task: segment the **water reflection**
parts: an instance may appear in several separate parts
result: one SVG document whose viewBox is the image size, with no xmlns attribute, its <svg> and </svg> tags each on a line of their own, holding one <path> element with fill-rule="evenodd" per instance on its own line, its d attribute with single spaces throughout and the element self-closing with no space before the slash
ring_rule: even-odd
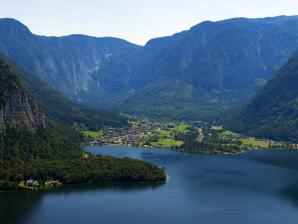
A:
<svg viewBox="0 0 298 224">
<path fill-rule="evenodd" d="M 99 192 L 104 194 L 105 193 L 113 194 L 114 193 L 118 193 L 123 194 L 131 192 L 137 192 L 149 190 L 153 190 L 157 189 L 164 184 L 140 184 L 120 183 L 114 184 L 108 183 L 103 184 L 96 184 L 74 185 L 70 185 L 50 190 L 45 191 L 33 192 L 0 192 L 0 223 L 26 223 L 27 218 L 32 216 L 40 206 L 42 206 L 44 197 L 51 197 L 51 195 L 58 197 L 70 197 L 74 195 L 81 195 L 82 193 L 85 195 L 95 195 Z"/>
<path fill-rule="evenodd" d="M 106 192 L 104 191 L 114 192 L 118 192 L 123 193 L 133 191 L 153 190 L 158 188 L 162 186 L 164 184 L 145 184 L 139 183 L 141 184 L 121 183 L 113 183 L 115 184 L 109 183 L 105 183 L 103 184 L 90 184 L 74 185 L 70 185 L 55 189 L 45 192 L 45 194 L 54 194 L 56 195 L 61 194 L 66 195 L 71 194 L 82 193 L 82 192 L 86 193 L 90 193 L 98 191 Z"/>
<path fill-rule="evenodd" d="M 263 151 L 253 152 L 246 154 L 251 158 L 258 162 L 269 164 L 274 166 L 278 166 L 290 169 L 298 170 L 298 155 L 297 151 L 289 150 L 272 150 L 268 151 Z"/>
<path fill-rule="evenodd" d="M 29 215 L 36 209 L 40 206 L 42 199 L 42 194 L 31 192 L 0 192 L 0 223 L 23 223 L 26 218 Z"/>
</svg>

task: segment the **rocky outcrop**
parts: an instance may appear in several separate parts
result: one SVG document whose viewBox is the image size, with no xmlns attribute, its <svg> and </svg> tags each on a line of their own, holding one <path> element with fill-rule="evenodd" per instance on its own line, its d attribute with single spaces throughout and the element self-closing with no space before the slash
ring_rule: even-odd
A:
<svg viewBox="0 0 298 224">
<path fill-rule="evenodd" d="M 7 63 L 4 58 L 0 58 L 0 129 L 6 129 L 7 127 L 27 129 L 27 130 L 34 131 L 40 128 L 45 128 L 45 117 L 44 113 L 40 108 L 37 102 L 22 86 L 19 79 L 16 75 L 15 71 Z"/>
<path fill-rule="evenodd" d="M 43 111 L 39 107 L 34 98 L 32 97 L 25 91 L 18 87 L 6 100 L 5 105 L 0 106 L 0 129 L 4 129 L 7 125 L 14 128 L 24 128 L 28 130 L 34 131 L 40 128 L 45 128 L 45 115 Z"/>
</svg>

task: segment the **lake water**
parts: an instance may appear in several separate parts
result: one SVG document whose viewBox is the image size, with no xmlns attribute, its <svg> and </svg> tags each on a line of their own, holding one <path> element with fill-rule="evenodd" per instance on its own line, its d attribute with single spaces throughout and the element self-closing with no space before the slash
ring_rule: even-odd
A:
<svg viewBox="0 0 298 224">
<path fill-rule="evenodd" d="M 91 153 L 110 155 L 118 157 L 132 157 L 152 162 L 165 167 L 168 177 L 168 183 L 161 185 L 95 185 L 71 186 L 45 192 L 0 192 L 0 223 L 73 223 L 101 223 L 105 224 L 122 223 L 138 224 L 143 223 L 202 223 L 206 224 L 211 223 L 240 224 L 244 223 L 263 224 L 298 223 L 298 152 L 284 151 L 253 151 L 239 155 L 210 155 L 194 154 L 155 149 L 147 149 L 127 147 L 113 147 L 109 146 L 101 147 L 90 146 L 85 149 Z"/>
</svg>

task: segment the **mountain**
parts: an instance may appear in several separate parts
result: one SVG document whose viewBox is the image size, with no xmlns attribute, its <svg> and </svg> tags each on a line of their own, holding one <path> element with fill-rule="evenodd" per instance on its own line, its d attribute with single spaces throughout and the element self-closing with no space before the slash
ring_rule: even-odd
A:
<svg viewBox="0 0 298 224">
<path fill-rule="evenodd" d="M 294 55 L 279 71 L 257 94 L 255 98 L 236 112 L 226 121 L 226 126 L 236 131 L 254 136 L 289 141 L 298 142 L 298 88 L 297 90 L 298 82 L 298 53 L 295 53 Z"/>
<path fill-rule="evenodd" d="M 257 19 L 236 18 L 217 22 L 208 21 L 199 24 L 186 31 L 167 37 L 150 40 L 145 47 L 138 73 L 132 81 L 135 91 L 116 102 L 122 109 L 138 111 L 139 106 L 142 110 L 164 115 L 184 118 L 190 116 L 194 119 L 195 115 L 200 118 L 205 117 L 213 117 L 232 107 L 239 106 L 255 93 L 279 68 L 292 54 L 298 46 L 298 17 L 288 17 L 282 16 L 273 18 Z"/>
<path fill-rule="evenodd" d="M 44 110 L 47 116 L 51 118 L 51 120 L 58 122 L 60 124 L 71 126 L 75 125 L 83 128 L 87 128 L 91 130 L 98 130 L 103 128 L 107 126 L 114 127 L 124 127 L 128 125 L 126 118 L 116 113 L 108 111 L 98 110 L 86 107 L 71 101 L 61 93 L 42 81 L 38 78 L 25 70 L 20 66 L 15 63 L 10 61 L 10 63 L 16 71 L 17 75 L 20 79 L 21 84 L 37 99 Z"/>
<path fill-rule="evenodd" d="M 46 37 L 32 34 L 26 26 L 13 19 L 0 19 L 0 51 L 53 87 L 77 102 L 94 107 L 112 109 L 120 112 L 139 113 L 154 116 L 194 119 L 213 118 L 234 107 L 238 106 L 254 95 L 278 69 L 282 64 L 286 62 L 298 46 L 298 16 L 280 16 L 271 18 L 257 19 L 238 18 L 215 22 L 208 21 L 200 23 L 188 30 L 167 37 L 157 38 L 149 41 L 144 47 L 135 45 L 123 40 L 112 38 L 98 38 L 79 35 L 72 35 L 64 37 Z"/>
<path fill-rule="evenodd" d="M 28 28 L 19 22 L 13 19 L 0 19 L 0 51 L 5 55 L 23 67 L 60 91 L 78 102 L 85 101 L 95 104 L 97 103 L 96 97 L 105 98 L 107 93 L 112 94 L 116 94 L 126 90 L 131 70 L 133 69 L 135 59 L 134 56 L 139 51 L 140 47 L 123 40 L 115 38 L 98 38 L 81 35 L 73 35 L 62 37 L 50 37 L 40 36 L 32 34 Z"/>
</svg>

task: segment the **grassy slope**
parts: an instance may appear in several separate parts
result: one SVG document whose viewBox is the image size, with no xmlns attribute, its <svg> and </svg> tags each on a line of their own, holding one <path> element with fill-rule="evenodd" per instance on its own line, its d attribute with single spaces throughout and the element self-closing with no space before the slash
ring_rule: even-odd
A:
<svg viewBox="0 0 298 224">
<path fill-rule="evenodd" d="M 176 124 L 178 123 L 168 122 L 164 124 L 172 127 L 167 130 L 162 130 L 159 128 L 155 129 L 153 133 L 146 136 L 149 140 L 153 138 L 154 139 L 156 139 L 156 141 L 150 141 L 151 146 L 156 146 L 168 148 L 180 148 L 184 143 L 183 141 L 179 140 L 176 139 L 175 135 L 178 134 L 187 134 L 189 130 L 190 126 L 186 124 L 182 123 Z"/>
<path fill-rule="evenodd" d="M 98 138 L 102 136 L 103 134 L 103 132 L 101 131 L 84 131 L 80 132 L 86 137 L 93 138 Z"/>
</svg>

